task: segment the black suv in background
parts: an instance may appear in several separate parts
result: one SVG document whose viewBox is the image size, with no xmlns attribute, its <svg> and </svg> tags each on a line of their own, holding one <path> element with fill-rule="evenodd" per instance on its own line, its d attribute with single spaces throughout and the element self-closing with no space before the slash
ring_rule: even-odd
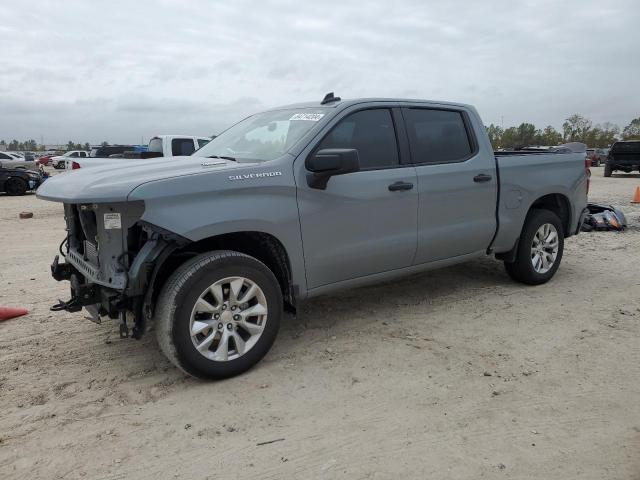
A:
<svg viewBox="0 0 640 480">
<path fill-rule="evenodd" d="M 113 155 L 121 155 L 126 152 L 134 150 L 134 146 L 130 145 L 111 145 L 105 146 L 95 147 L 91 149 L 89 157 L 92 158 L 107 158 Z"/>
<path fill-rule="evenodd" d="M 640 171 L 640 140 L 634 140 L 630 141 L 618 141 L 613 144 L 606 159 L 604 170 L 604 177 L 610 177 L 613 172 L 619 170 L 628 173 L 632 172 L 634 169 Z"/>
</svg>

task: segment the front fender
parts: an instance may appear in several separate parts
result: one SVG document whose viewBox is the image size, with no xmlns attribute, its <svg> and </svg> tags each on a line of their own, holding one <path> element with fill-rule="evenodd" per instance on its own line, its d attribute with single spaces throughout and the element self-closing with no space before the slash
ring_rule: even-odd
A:
<svg viewBox="0 0 640 480">
<path fill-rule="evenodd" d="M 259 172 L 279 171 L 279 175 L 273 176 L 256 177 L 240 180 L 231 179 L 229 175 L 180 177 L 143 184 L 130 194 L 130 199 L 144 199 L 145 210 L 141 220 L 195 242 L 219 235 L 237 232 L 260 232 L 272 235 L 281 242 L 289 258 L 293 283 L 306 287 L 303 255 L 295 187 L 290 164 L 287 169 L 273 165 L 250 169 Z"/>
</svg>

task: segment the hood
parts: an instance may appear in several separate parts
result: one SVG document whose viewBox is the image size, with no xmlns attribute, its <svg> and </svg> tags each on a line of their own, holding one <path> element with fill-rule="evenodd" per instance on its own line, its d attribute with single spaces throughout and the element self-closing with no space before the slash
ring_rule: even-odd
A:
<svg viewBox="0 0 640 480">
<path fill-rule="evenodd" d="M 122 162 L 91 168 L 74 170 L 51 177 L 37 190 L 37 197 L 46 200 L 67 203 L 90 203 L 119 202 L 126 201 L 130 192 L 142 184 L 177 177 L 192 175 L 213 174 L 219 171 L 226 171 L 256 165 L 220 159 L 191 156 L 185 157 L 167 157 L 142 160 L 130 159 L 131 163 L 126 165 Z"/>
</svg>

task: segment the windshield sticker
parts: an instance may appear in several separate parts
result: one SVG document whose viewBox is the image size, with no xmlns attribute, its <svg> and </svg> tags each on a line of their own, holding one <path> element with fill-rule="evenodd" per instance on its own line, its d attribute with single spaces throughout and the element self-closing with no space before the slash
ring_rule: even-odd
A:
<svg viewBox="0 0 640 480">
<path fill-rule="evenodd" d="M 321 113 L 297 113 L 292 116 L 289 120 L 292 121 L 296 120 L 309 121 L 317 122 L 318 121 L 325 115 Z"/>
</svg>

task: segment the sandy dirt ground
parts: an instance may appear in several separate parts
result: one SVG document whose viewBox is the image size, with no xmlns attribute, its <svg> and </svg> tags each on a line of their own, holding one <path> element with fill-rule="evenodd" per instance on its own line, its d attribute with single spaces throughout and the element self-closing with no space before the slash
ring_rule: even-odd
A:
<svg viewBox="0 0 640 480">
<path fill-rule="evenodd" d="M 491 258 L 308 302 L 296 318 L 287 318 L 272 351 L 254 370 L 234 379 L 209 383 L 186 377 L 162 357 L 152 334 L 139 341 L 118 338 L 117 323 L 92 324 L 82 314 L 52 313 L 48 308 L 58 298 L 68 299 L 68 284 L 54 282 L 48 270 L 64 231 L 61 205 L 36 200 L 34 195 L 17 198 L 0 196 L 0 305 L 27 306 L 30 315 L 0 323 L 0 479 L 218 479 L 397 479 L 401 478 L 626 479 L 640 479 L 640 206 L 630 204 L 632 192 L 640 183 L 640 175 L 619 175 L 605 180 L 601 168 L 595 168 L 590 199 L 622 206 L 631 225 L 626 233 L 584 233 L 568 240 L 562 266 L 550 284 L 532 288 L 511 282 L 499 262 Z M 34 219 L 18 220 L 19 211 L 34 211 Z"/>
</svg>

